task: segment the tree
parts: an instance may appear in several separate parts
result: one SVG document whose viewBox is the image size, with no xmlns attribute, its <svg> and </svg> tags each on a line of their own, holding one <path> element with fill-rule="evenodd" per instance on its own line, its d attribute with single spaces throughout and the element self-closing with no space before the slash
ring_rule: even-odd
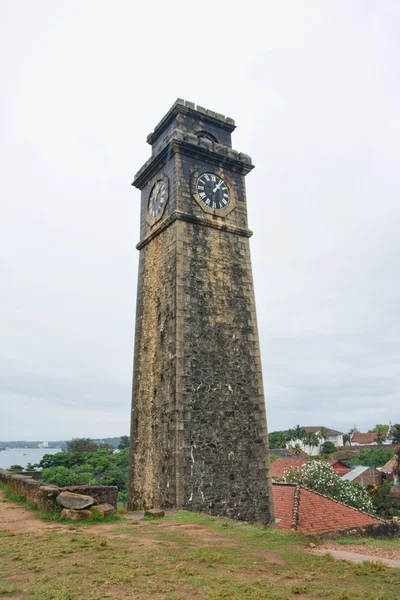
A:
<svg viewBox="0 0 400 600">
<path fill-rule="evenodd" d="M 368 431 L 371 432 L 379 432 L 384 433 L 388 431 L 389 429 L 389 425 L 378 424 L 372 429 Z"/>
<path fill-rule="evenodd" d="M 297 441 L 304 442 L 305 438 L 307 435 L 307 431 L 302 427 L 298 425 L 292 429 L 289 429 L 287 433 L 288 441 L 292 441 L 297 442 Z"/>
<path fill-rule="evenodd" d="M 376 442 L 378 445 L 382 445 L 386 437 L 382 431 L 378 431 L 376 438 Z"/>
<path fill-rule="evenodd" d="M 121 436 L 120 441 L 117 447 L 120 451 L 130 447 L 130 440 L 129 436 L 125 435 L 123 436 Z"/>
<path fill-rule="evenodd" d="M 108 454 L 112 455 L 115 451 L 115 450 L 114 446 L 104 442 L 101 442 L 97 447 L 97 449 L 100 449 L 107 450 Z"/>
<path fill-rule="evenodd" d="M 304 437 L 304 444 L 310 447 L 311 449 L 311 454 L 313 454 L 313 449 L 318 446 L 319 446 L 320 440 L 321 439 L 319 434 L 317 433 L 311 432 L 307 432 L 305 436 Z"/>
<path fill-rule="evenodd" d="M 343 435 L 343 441 L 344 445 L 350 445 L 351 447 L 351 435 L 348 433 L 347 433 Z"/>
<path fill-rule="evenodd" d="M 296 443 L 293 449 L 293 454 L 295 455 L 299 455 L 303 452 L 302 451 L 301 447 L 299 443 Z"/>
<path fill-rule="evenodd" d="M 329 441 L 326 441 L 322 444 L 321 449 L 321 454 L 325 454 L 327 455 L 332 453 L 336 451 L 336 448 L 333 442 Z"/>
<path fill-rule="evenodd" d="M 99 447 L 92 439 L 88 438 L 75 438 L 68 442 L 67 443 L 67 453 L 82 452 L 96 452 Z"/>
<path fill-rule="evenodd" d="M 319 437 L 322 439 L 327 440 L 328 438 L 328 431 L 325 427 L 321 427 L 319 431 Z"/>
<path fill-rule="evenodd" d="M 10 466 L 8 470 L 11 471 L 23 471 L 24 469 L 25 468 L 19 465 L 13 465 L 11 466 Z"/>
<path fill-rule="evenodd" d="M 283 480 L 289 482 L 296 482 L 303 486 L 361 510 L 368 512 L 373 512 L 373 505 L 370 497 L 368 493 L 361 485 L 344 480 L 333 472 L 332 468 L 327 462 L 311 460 L 307 462 L 300 468 L 289 470 L 284 473 Z"/>
<path fill-rule="evenodd" d="M 392 436 L 392 443 L 395 444 L 400 444 L 400 424 L 397 424 L 393 425 L 391 434 Z"/>
</svg>

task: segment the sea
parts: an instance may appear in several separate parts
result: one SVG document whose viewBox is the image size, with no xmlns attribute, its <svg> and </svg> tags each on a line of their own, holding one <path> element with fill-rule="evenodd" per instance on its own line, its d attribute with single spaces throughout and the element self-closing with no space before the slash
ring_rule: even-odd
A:
<svg viewBox="0 0 400 600">
<path fill-rule="evenodd" d="M 63 450 L 60 448 L 11 448 L 0 452 L 0 468 L 6 469 L 13 465 L 19 465 L 25 468 L 28 463 L 34 464 L 39 462 L 45 454 L 54 454 Z"/>
</svg>

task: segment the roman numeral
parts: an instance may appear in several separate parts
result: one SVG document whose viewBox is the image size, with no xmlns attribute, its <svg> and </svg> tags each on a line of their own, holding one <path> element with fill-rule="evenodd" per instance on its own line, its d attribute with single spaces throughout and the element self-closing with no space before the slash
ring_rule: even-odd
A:
<svg viewBox="0 0 400 600">
<path fill-rule="evenodd" d="M 204 192 L 200 192 L 199 196 L 203 199 L 207 196 L 206 195 Z"/>
<path fill-rule="evenodd" d="M 210 204 L 210 200 L 208 197 L 205 202 L 205 204 L 209 206 Z"/>
<path fill-rule="evenodd" d="M 205 174 L 204 176 L 206 180 L 206 181 L 210 181 L 210 179 L 209 175 Z"/>
<path fill-rule="evenodd" d="M 216 182 L 216 176 L 215 175 L 211 175 L 211 180 L 215 182 Z"/>
</svg>

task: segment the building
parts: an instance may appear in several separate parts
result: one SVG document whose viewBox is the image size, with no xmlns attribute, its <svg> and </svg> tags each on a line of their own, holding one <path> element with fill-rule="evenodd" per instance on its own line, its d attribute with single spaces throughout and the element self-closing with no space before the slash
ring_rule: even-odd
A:
<svg viewBox="0 0 400 600">
<path fill-rule="evenodd" d="M 267 427 L 250 253 L 245 177 L 253 168 L 251 157 L 232 149 L 231 136 L 236 126 L 232 119 L 179 98 L 147 138 L 152 148 L 151 156 L 135 176 L 133 185 L 141 191 L 141 218 L 139 267 L 131 423 L 131 451 L 128 498 L 128 509 L 177 507 L 266 524 L 273 519 L 273 500 L 269 467 Z"/>
<path fill-rule="evenodd" d="M 314 433 L 319 439 L 318 443 L 314 446 L 309 444 L 303 440 L 299 439 L 289 441 L 288 445 L 293 448 L 298 446 L 309 455 L 313 456 L 321 454 L 321 447 L 325 441 L 330 441 L 337 447 L 343 446 L 343 433 L 332 429 L 319 426 L 303 426 L 302 428 L 308 433 Z"/>
<path fill-rule="evenodd" d="M 375 468 L 364 466 L 357 466 L 342 476 L 342 480 L 350 481 L 353 483 L 358 483 L 364 487 L 374 484 L 381 485 L 383 477 L 381 471 Z"/>
<path fill-rule="evenodd" d="M 380 519 L 316 492 L 296 484 L 288 483 L 273 483 L 273 490 L 275 506 L 276 525 L 278 529 L 297 531 L 305 534 L 316 535 L 353 529 L 378 526 L 383 523 Z"/>
<path fill-rule="evenodd" d="M 302 468 L 309 460 L 303 458 L 293 457 L 287 457 L 274 460 L 271 464 L 271 476 L 273 480 L 282 478 L 287 471 L 293 471 L 298 468 Z M 326 460 L 325 462 L 331 465 L 335 474 L 341 476 L 352 470 L 346 464 L 339 460 Z"/>
<path fill-rule="evenodd" d="M 392 424 L 389 425 L 389 430 L 385 432 L 371 432 L 363 433 L 358 431 L 355 424 L 354 426 L 351 438 L 351 446 L 388 445 L 392 444 Z"/>
</svg>

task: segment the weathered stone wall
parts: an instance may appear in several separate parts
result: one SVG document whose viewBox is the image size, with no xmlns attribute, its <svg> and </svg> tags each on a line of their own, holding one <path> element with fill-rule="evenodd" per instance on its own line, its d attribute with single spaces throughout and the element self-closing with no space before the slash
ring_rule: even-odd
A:
<svg viewBox="0 0 400 600">
<path fill-rule="evenodd" d="M 177 314 L 183 332 L 176 352 L 181 359 L 181 371 L 177 388 L 182 407 L 183 451 L 182 463 L 183 473 L 183 503 L 184 507 L 245 520 L 269 522 L 270 518 L 267 483 L 269 478 L 266 447 L 268 443 L 256 317 L 248 238 L 208 227 L 179 222 L 178 267 L 180 274 L 180 287 L 178 293 Z"/>
<path fill-rule="evenodd" d="M 363 527 L 358 527 L 348 528 L 343 530 L 321 534 L 317 537 L 328 538 L 334 538 L 338 536 L 348 536 L 355 537 L 353 536 L 379 538 L 400 538 L 400 522 L 395 520 L 382 520 L 381 523 L 368 525 Z"/>
<path fill-rule="evenodd" d="M 176 358 L 175 305 L 176 259 L 176 221 L 142 249 L 140 258 L 137 309 L 134 378 L 135 386 L 132 408 L 131 435 L 130 498 L 128 508 L 150 508 L 154 506 L 170 507 L 175 505 L 175 394 Z"/>
<path fill-rule="evenodd" d="M 41 509 L 48 512 L 51 512 L 57 509 L 56 498 L 62 491 L 69 491 L 81 494 L 92 496 L 98 504 L 107 503 L 117 508 L 117 488 L 113 486 L 75 486 L 59 487 L 47 484 L 36 480 L 31 477 L 14 473 L 0 469 L 0 481 L 6 484 L 12 492 L 21 497 L 36 504 Z"/>
</svg>

